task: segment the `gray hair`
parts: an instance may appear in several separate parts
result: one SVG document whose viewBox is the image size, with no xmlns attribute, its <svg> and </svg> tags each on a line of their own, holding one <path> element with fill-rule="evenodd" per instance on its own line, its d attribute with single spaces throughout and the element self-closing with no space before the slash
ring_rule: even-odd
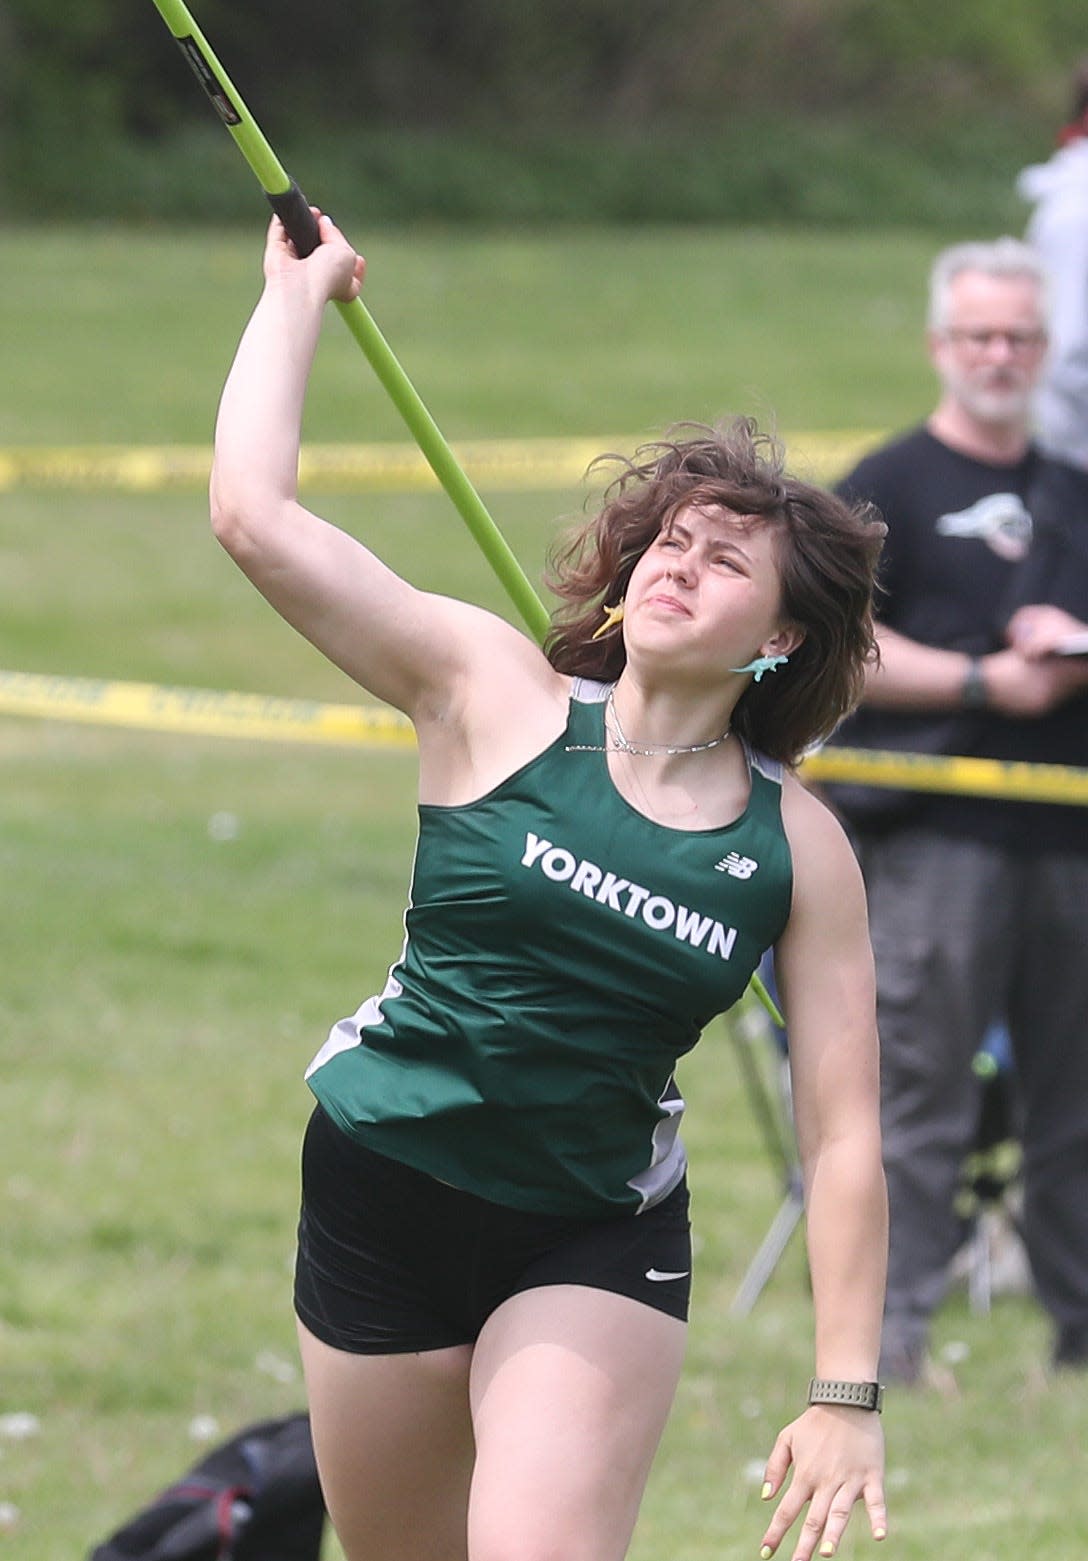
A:
<svg viewBox="0 0 1088 1561">
<path fill-rule="evenodd" d="M 955 278 L 966 271 L 977 272 L 993 278 L 1026 278 L 1036 283 L 1039 291 L 1041 313 L 1045 320 L 1049 305 L 1047 274 L 1042 262 L 1033 247 L 1008 235 L 988 242 L 965 242 L 948 247 L 938 254 L 931 270 L 927 322 L 930 330 L 941 331 L 947 326 L 949 290 Z"/>
</svg>

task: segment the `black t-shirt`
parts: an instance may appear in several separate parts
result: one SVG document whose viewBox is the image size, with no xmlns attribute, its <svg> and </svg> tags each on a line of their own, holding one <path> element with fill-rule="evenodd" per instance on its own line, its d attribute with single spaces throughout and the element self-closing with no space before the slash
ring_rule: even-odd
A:
<svg viewBox="0 0 1088 1561">
<path fill-rule="evenodd" d="M 1015 465 L 990 465 L 951 449 L 922 426 L 863 459 L 838 486 L 839 493 L 876 504 L 888 524 L 877 616 L 889 627 L 920 643 L 980 656 L 1003 648 L 1005 625 L 1016 608 L 1031 603 L 1052 603 L 1088 622 L 1088 474 L 1045 457 L 1034 447 Z M 915 713 L 864 708 L 840 727 L 835 740 L 844 745 L 1088 766 L 1088 697 L 1085 693 L 1040 718 L 1010 718 L 991 712 Z M 931 793 L 878 800 L 876 788 L 829 788 L 844 814 L 859 830 L 888 828 L 905 822 L 1030 850 L 1061 848 L 1088 852 L 1088 807 L 1045 805 Z"/>
</svg>

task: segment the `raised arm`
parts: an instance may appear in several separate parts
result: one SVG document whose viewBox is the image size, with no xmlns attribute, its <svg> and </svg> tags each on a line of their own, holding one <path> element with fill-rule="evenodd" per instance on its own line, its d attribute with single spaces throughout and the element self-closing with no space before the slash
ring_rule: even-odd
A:
<svg viewBox="0 0 1088 1561">
<path fill-rule="evenodd" d="M 493 635 L 503 641 L 521 639 L 509 625 L 467 604 L 417 590 L 394 573 L 355 538 L 315 516 L 297 501 L 297 474 L 304 398 L 326 304 L 332 299 L 350 300 L 358 293 L 366 266 L 328 217 L 318 217 L 322 243 L 307 260 L 299 261 L 278 219 L 270 224 L 264 259 L 265 288 L 239 345 L 219 406 L 211 487 L 212 524 L 217 538 L 274 608 L 331 660 L 364 687 L 418 720 L 429 709 L 437 714 L 453 699 L 468 662 Z"/>
<path fill-rule="evenodd" d="M 869 1383 L 877 1376 L 886 1266 L 887 1214 L 879 1129 L 879 1093 L 874 981 L 862 877 L 845 835 L 829 811 L 795 781 L 787 781 L 782 810 L 794 858 L 794 893 L 789 924 L 776 949 L 776 973 L 788 1028 L 795 1122 L 804 1181 L 815 1320 L 815 1377 Z M 867 1410 L 823 1405 L 807 1409 L 780 1434 L 767 1466 L 768 1497 L 780 1491 L 791 1465 L 794 1473 L 764 1537 L 770 1553 L 808 1505 L 795 1555 L 833 1554 L 855 1501 L 864 1501 L 874 1537 L 884 1537 L 883 1444 L 879 1415 Z"/>
</svg>

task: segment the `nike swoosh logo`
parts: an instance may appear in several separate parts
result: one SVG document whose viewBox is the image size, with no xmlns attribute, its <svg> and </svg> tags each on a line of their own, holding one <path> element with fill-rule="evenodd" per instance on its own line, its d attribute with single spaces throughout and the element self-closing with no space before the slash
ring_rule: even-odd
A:
<svg viewBox="0 0 1088 1561">
<path fill-rule="evenodd" d="M 645 1279 L 654 1282 L 662 1282 L 678 1280 L 687 1277 L 689 1271 L 671 1272 L 666 1272 L 660 1271 L 655 1268 L 651 1268 L 645 1272 Z"/>
</svg>

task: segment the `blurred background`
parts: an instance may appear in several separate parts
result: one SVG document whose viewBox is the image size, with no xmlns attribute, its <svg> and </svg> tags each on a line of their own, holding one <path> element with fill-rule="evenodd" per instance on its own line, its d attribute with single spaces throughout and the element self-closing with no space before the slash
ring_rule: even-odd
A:
<svg viewBox="0 0 1088 1561">
<path fill-rule="evenodd" d="M 217 394 L 258 287 L 267 205 L 148 0 L 0 0 L 0 1123 L 0 1558 L 76 1561 L 220 1437 L 302 1405 L 290 1305 L 298 1146 L 309 1103 L 301 1072 L 333 1022 L 379 988 L 397 952 L 414 828 L 414 755 L 402 749 L 172 733 L 74 719 L 64 702 L 78 681 L 87 714 L 103 690 L 164 686 L 358 704 L 368 697 L 286 630 L 210 540 L 204 487 Z M 195 17 L 284 164 L 368 255 L 367 304 L 454 448 L 487 445 L 477 485 L 534 584 L 556 526 L 585 505 L 588 455 L 657 434 L 672 421 L 746 410 L 785 435 L 794 464 L 830 480 L 864 443 L 926 416 L 935 390 L 921 340 L 928 267 L 944 242 L 1024 230 L 1015 174 L 1049 155 L 1088 30 L 1084 0 L 700 0 L 197 0 Z M 684 1063 L 699 1250 L 689 1364 L 632 1550 L 632 1561 L 741 1561 L 758 1551 L 762 1465 L 778 1427 L 798 1409 L 810 1369 L 810 1308 L 801 1242 L 793 1241 L 749 1315 L 734 1313 L 736 1291 L 783 1198 L 782 1169 L 734 1049 L 752 1042 L 723 1022 Z M 1084 1441 L 1083 1384 L 1044 1378 L 1045 1326 L 1029 1295 L 1002 1295 L 983 1317 L 957 1292 L 937 1321 L 942 1389 L 889 1397 L 890 1555 L 1012 1561 L 1035 1549 L 1063 1559 L 1088 1529 L 1088 1494 L 1070 1475 L 1070 1449 Z M 417 582 L 511 610 L 446 497 L 404 467 L 405 429 L 335 316 L 322 341 L 307 410 L 306 449 L 332 452 L 306 477 L 303 496 Z M 3 702 L 30 679 L 44 680 L 42 715 Z M 871 1554 L 859 1527 L 840 1553 Z"/>
<path fill-rule="evenodd" d="M 869 0 L 389 0 L 240 3 L 206 0 L 196 18 L 274 144 L 287 140 L 303 188 L 319 170 L 328 203 L 377 220 L 468 219 L 968 224 L 1012 217 L 1007 169 L 1044 152 L 1065 104 L 1070 65 L 1084 47 L 1084 7 L 1078 0 L 1001 0 L 952 6 L 940 0 L 874 4 Z M 0 194 L 5 215 L 232 219 L 246 175 L 173 56 L 173 46 L 148 0 L 4 0 L 0 7 Z"/>
</svg>

